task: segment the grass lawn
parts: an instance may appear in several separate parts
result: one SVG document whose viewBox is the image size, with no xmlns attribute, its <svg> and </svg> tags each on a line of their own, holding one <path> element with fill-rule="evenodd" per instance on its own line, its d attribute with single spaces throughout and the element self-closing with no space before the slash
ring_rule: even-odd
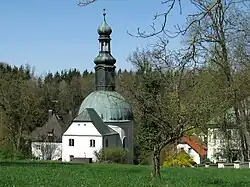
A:
<svg viewBox="0 0 250 187">
<path fill-rule="evenodd" d="M 162 180 L 153 180 L 150 176 L 150 166 L 114 165 L 104 165 L 92 164 L 88 165 L 74 164 L 50 163 L 43 163 L 37 162 L 33 163 L 29 162 L 0 162 L 0 186 L 3 187 L 141 187 L 145 186 L 166 187 L 208 187 L 212 186 L 223 187 L 225 186 L 230 187 L 250 187 L 250 169 L 226 169 L 192 168 L 162 168 Z"/>
</svg>

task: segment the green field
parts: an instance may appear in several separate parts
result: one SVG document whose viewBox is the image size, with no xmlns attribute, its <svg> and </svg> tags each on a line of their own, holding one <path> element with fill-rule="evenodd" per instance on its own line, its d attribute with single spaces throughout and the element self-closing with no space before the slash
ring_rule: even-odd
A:
<svg viewBox="0 0 250 187">
<path fill-rule="evenodd" d="M 93 164 L 89 165 L 71 164 L 49 163 L 5 162 L 0 163 L 0 186 L 9 187 L 84 187 L 139 187 L 148 186 L 177 187 L 196 187 L 213 186 L 224 187 L 222 186 L 235 187 L 250 187 L 250 170 L 244 169 L 239 170 L 235 169 L 219 169 L 197 168 L 162 168 L 162 180 L 153 180 L 150 176 L 150 166 L 111 165 L 105 165 Z"/>
</svg>

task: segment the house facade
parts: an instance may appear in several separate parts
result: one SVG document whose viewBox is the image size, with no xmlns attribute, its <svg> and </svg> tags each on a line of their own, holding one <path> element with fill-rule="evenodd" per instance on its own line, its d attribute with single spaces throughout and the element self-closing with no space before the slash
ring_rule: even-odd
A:
<svg viewBox="0 0 250 187">
<path fill-rule="evenodd" d="M 241 150 L 241 140 L 239 130 L 239 126 L 236 121 L 235 114 L 233 108 L 229 108 L 226 112 L 219 115 L 215 118 L 208 122 L 207 141 L 208 152 L 207 157 L 211 162 L 215 163 L 220 161 L 233 162 L 237 160 L 243 161 L 243 156 Z M 246 112 L 248 111 L 247 106 L 249 106 L 245 103 L 246 108 Z M 242 104 L 246 101 L 250 100 L 247 98 L 248 99 L 241 101 L 243 102 Z"/>
<path fill-rule="evenodd" d="M 66 128 L 67 128 L 67 124 L 71 121 L 72 115 L 70 111 L 68 115 L 64 115 L 64 119 L 56 114 L 53 110 L 49 110 L 48 113 L 48 119 L 46 123 L 41 127 L 37 127 L 31 134 L 31 150 L 33 157 L 34 157 L 41 160 L 61 160 L 62 156 L 62 135 Z"/>
<path fill-rule="evenodd" d="M 70 161 L 74 158 L 91 158 L 95 163 L 96 159 L 95 151 L 96 153 L 102 149 L 114 147 L 121 147 L 121 142 L 119 134 L 115 131 L 103 123 L 103 122 L 99 116 L 93 108 L 86 108 L 83 112 L 74 119 L 72 123 L 63 135 L 62 142 L 63 148 L 62 161 Z"/>
<path fill-rule="evenodd" d="M 177 145 L 177 150 L 184 150 L 193 160 L 196 164 L 201 164 L 202 159 L 206 158 L 207 154 L 207 147 L 203 145 L 203 144 L 196 136 L 192 135 L 193 136 L 187 136 L 183 137 L 181 142 L 178 144 Z"/>
<path fill-rule="evenodd" d="M 222 161 L 233 162 L 237 160 L 241 160 L 240 145 L 240 138 L 239 134 L 238 129 L 234 128 L 227 128 L 225 131 L 220 128 L 213 127 L 208 129 L 207 142 L 208 151 L 207 152 L 207 157 L 211 162 L 215 163 L 219 161 Z"/>
<path fill-rule="evenodd" d="M 44 142 L 40 141 L 42 142 L 32 142 L 31 145 L 31 149 L 33 157 L 38 158 L 40 160 L 61 160 L 62 152 L 62 143 L 54 142 Z"/>
</svg>

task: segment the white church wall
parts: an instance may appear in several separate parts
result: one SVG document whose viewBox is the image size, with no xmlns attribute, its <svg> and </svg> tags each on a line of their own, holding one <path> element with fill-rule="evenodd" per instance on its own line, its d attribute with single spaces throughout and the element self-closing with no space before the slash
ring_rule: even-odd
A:
<svg viewBox="0 0 250 187">
<path fill-rule="evenodd" d="M 61 158 L 62 158 L 62 143 L 48 142 L 33 142 L 32 141 L 31 146 L 32 155 L 37 158 L 41 160 L 57 160 Z"/>
<path fill-rule="evenodd" d="M 102 137 L 100 133 L 99 133 L 91 122 L 80 122 L 78 123 L 74 121 L 63 135 L 62 140 L 62 161 L 70 161 L 70 155 L 75 156 L 73 157 L 88 158 L 92 158 L 95 162 L 96 158 L 94 154 L 95 151 L 99 151 L 102 147 Z"/>
<path fill-rule="evenodd" d="M 193 160 L 195 163 L 200 164 L 201 160 L 200 155 L 193 149 L 187 144 L 178 144 L 177 147 L 178 151 L 179 150 L 183 149 Z"/>
</svg>

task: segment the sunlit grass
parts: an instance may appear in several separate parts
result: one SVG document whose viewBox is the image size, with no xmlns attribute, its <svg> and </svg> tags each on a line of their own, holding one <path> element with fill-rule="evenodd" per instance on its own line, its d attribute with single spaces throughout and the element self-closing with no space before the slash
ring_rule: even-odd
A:
<svg viewBox="0 0 250 187">
<path fill-rule="evenodd" d="M 91 164 L 87 165 L 81 164 L 70 164 L 37 162 L 33 163 L 29 162 L 0 162 L 0 186 L 11 187 L 43 187 L 78 187 L 82 186 L 87 187 L 136 187 L 149 186 L 190 187 L 216 186 L 221 187 L 225 186 L 232 187 L 250 186 L 250 170 L 246 169 L 225 169 L 193 168 L 162 168 L 162 180 L 154 179 L 153 181 L 150 175 L 151 168 L 147 166 L 119 165 L 108 165 Z"/>
</svg>

